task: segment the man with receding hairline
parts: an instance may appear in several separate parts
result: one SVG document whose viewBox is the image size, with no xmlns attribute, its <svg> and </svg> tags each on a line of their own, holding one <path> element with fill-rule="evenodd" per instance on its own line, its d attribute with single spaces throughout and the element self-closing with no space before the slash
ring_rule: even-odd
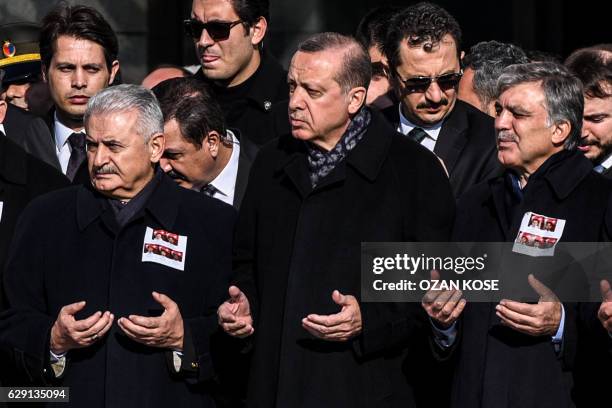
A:
<svg viewBox="0 0 612 408">
<path fill-rule="evenodd" d="M 424 313 L 414 304 L 363 303 L 360 299 L 360 255 L 361 241 L 438 241 L 448 239 L 455 203 L 446 176 L 434 155 L 398 134 L 379 113 L 364 106 L 371 73 L 371 63 L 366 51 L 352 38 L 333 33 L 322 33 L 305 40 L 293 57 L 288 76 L 290 97 L 288 111 L 291 133 L 263 147 L 253 165 L 236 232 L 234 281 L 229 290 L 230 298 L 218 308 L 219 323 L 228 334 L 252 342 L 253 352 L 247 403 L 253 407 L 371 407 L 376 406 L 415 407 L 416 373 L 403 376 L 402 361 L 409 353 L 414 364 L 408 371 L 427 364 L 421 359 L 428 355 L 425 330 L 421 330 Z"/>
</svg>

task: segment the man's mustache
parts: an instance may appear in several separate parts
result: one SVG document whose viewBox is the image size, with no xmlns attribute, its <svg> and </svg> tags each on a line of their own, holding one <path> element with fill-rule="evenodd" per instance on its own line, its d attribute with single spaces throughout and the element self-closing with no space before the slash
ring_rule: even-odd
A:
<svg viewBox="0 0 612 408">
<path fill-rule="evenodd" d="M 417 104 L 417 109 L 429 109 L 433 108 L 434 109 L 443 106 L 447 106 L 449 102 L 447 98 L 443 98 L 438 102 L 434 103 L 429 101 L 422 103 Z"/>
<path fill-rule="evenodd" d="M 118 174 L 118 173 L 117 169 L 113 166 L 109 164 L 108 164 L 101 167 L 97 167 L 93 169 L 94 176 L 95 175 L 114 174 Z"/>
<path fill-rule="evenodd" d="M 511 132 L 507 131 L 499 131 L 497 135 L 497 141 L 500 142 L 513 142 L 518 143 L 518 139 L 516 135 Z"/>
<path fill-rule="evenodd" d="M 168 171 L 166 174 L 171 177 L 171 178 L 177 180 L 175 179 L 186 181 L 188 181 L 186 177 L 180 173 L 172 169 L 173 170 Z"/>
<path fill-rule="evenodd" d="M 590 140 L 587 138 L 583 138 L 580 142 L 580 146 L 600 146 L 600 144 L 598 141 L 594 140 Z"/>
</svg>

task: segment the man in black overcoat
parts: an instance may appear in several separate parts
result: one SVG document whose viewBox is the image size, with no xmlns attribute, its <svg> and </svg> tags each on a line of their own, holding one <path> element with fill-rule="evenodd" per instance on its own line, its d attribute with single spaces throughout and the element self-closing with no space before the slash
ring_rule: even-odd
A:
<svg viewBox="0 0 612 408">
<path fill-rule="evenodd" d="M 592 165 L 576 147 L 580 141 L 583 107 L 582 84 L 562 66 L 554 63 L 531 63 L 511 66 L 505 69 L 498 83 L 499 96 L 496 105 L 496 120 L 498 159 L 506 169 L 503 176 L 479 184 L 467 192 L 458 202 L 452 240 L 466 242 L 519 242 L 524 231 L 546 236 L 543 230 L 535 231 L 533 226 L 526 227 L 531 212 L 556 221 L 557 239 L 562 242 L 596 242 L 609 239 L 612 231 L 612 184 L 592 170 Z M 452 407 L 566 407 L 572 405 L 572 371 L 575 367 L 581 304 L 563 302 L 539 280 L 525 276 L 525 287 L 529 283 L 540 302 L 528 303 L 507 299 L 497 304 L 483 303 L 468 303 L 462 315 L 462 329 L 452 345 L 444 352 L 456 352 L 457 362 L 452 398 Z M 429 314 L 442 329 L 455 330 L 457 314 L 450 316 L 456 305 L 450 301 L 445 308 L 428 308 Z"/>
<path fill-rule="evenodd" d="M 218 328 L 215 312 L 229 284 L 231 229 L 235 216 L 232 207 L 213 199 L 179 187 L 157 167 L 164 148 L 162 113 L 153 94 L 139 85 L 119 85 L 100 92 L 90 100 L 84 121 L 87 132 L 87 156 L 91 185 L 80 185 L 49 194 L 32 202 L 24 212 L 18 225 L 6 269 L 5 284 L 9 309 L 0 316 L 0 346 L 11 351 L 15 359 L 14 376 L 30 383 L 70 387 L 70 405 L 80 407 L 161 406 L 215 406 L 206 384 L 214 375 L 210 345 L 212 336 Z"/>
<path fill-rule="evenodd" d="M 593 164 L 596 171 L 608 179 L 612 178 L 612 44 L 602 44 L 574 51 L 567 59 L 564 65 L 583 82 L 585 105 L 581 144 L 579 148 Z M 612 291 L 610 291 L 610 281 L 601 282 L 602 303 L 583 305 L 583 323 L 580 327 L 584 335 L 579 345 L 579 363 L 576 375 L 576 402 L 592 405 L 607 397 L 606 390 L 611 377 L 609 371 L 612 364 L 612 338 L 608 332 L 612 332 Z"/>
<path fill-rule="evenodd" d="M 253 354 L 247 403 L 253 407 L 373 407 L 414 407 L 424 357 L 428 328 L 417 304 L 364 303 L 360 301 L 360 242 L 374 241 L 443 241 L 448 239 L 454 211 L 454 200 L 445 173 L 435 156 L 419 145 L 401 136 L 377 113 L 363 106 L 371 68 L 368 56 L 355 40 L 335 33 L 323 33 L 312 37 L 301 44 L 292 60 L 289 75 L 291 133 L 262 148 L 252 168 L 249 184 L 240 212 L 234 251 L 234 285 L 229 290 L 231 298 L 218 309 L 220 324 L 231 335 L 244 338 L 252 346 Z"/>
<path fill-rule="evenodd" d="M 384 47 L 384 53 L 388 59 L 390 81 L 400 103 L 384 109 L 383 114 L 398 131 L 434 152 L 443 162 L 448 172 L 453 193 L 457 198 L 473 185 L 497 174 L 500 168 L 495 156 L 495 136 L 492 118 L 470 105 L 457 99 L 459 81 L 462 75 L 461 64 L 461 29 L 454 17 L 441 7 L 431 3 L 421 2 L 407 7 L 395 15 L 390 22 Z"/>
</svg>

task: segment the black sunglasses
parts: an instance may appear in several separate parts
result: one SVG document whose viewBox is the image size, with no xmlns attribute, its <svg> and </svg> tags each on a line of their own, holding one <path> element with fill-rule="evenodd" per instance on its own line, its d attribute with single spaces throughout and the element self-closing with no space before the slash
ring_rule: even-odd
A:
<svg viewBox="0 0 612 408">
<path fill-rule="evenodd" d="M 449 73 L 434 77 L 413 77 L 404 80 L 400 78 L 401 81 L 409 92 L 426 92 L 430 85 L 435 81 L 444 92 L 457 86 L 464 72 L 459 72 L 457 73 Z"/>
<path fill-rule="evenodd" d="M 201 38 L 202 31 L 205 29 L 213 41 L 221 41 L 229 39 L 231 29 L 237 25 L 243 23 L 242 19 L 231 22 L 215 21 L 204 23 L 194 19 L 183 20 L 184 29 L 186 34 L 195 40 L 197 40 Z"/>
</svg>

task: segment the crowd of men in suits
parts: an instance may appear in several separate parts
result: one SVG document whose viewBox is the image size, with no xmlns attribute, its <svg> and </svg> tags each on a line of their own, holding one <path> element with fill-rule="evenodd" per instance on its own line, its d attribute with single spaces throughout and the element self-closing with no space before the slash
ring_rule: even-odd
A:
<svg viewBox="0 0 612 408">
<path fill-rule="evenodd" d="M 37 24 L 18 23 L 0 27 L 0 283 L 0 380 L 4 386 L 69 386 L 72 406 L 371 407 L 590 407 L 605 404 L 612 366 L 612 288 L 602 279 L 597 302 L 564 302 L 549 288 L 541 275 L 524 277 L 539 299 L 538 303 L 509 298 L 497 303 L 471 303 L 458 291 L 429 291 L 421 303 L 368 303 L 361 300 L 361 242 L 529 242 L 520 229 L 527 215 L 557 220 L 563 242 L 608 242 L 612 232 L 612 44 L 602 44 L 574 51 L 564 62 L 497 41 L 480 42 L 464 53 L 460 25 L 445 9 L 427 1 L 400 8 L 377 8 L 363 18 L 354 37 L 333 33 L 314 34 L 299 45 L 286 72 L 262 45 L 270 22 L 267 0 L 193 0 L 190 18 L 182 22 L 200 63 L 196 72 L 168 65 L 158 67 L 139 85 L 121 84 L 118 36 L 95 8 L 60 3 Z"/>
</svg>

